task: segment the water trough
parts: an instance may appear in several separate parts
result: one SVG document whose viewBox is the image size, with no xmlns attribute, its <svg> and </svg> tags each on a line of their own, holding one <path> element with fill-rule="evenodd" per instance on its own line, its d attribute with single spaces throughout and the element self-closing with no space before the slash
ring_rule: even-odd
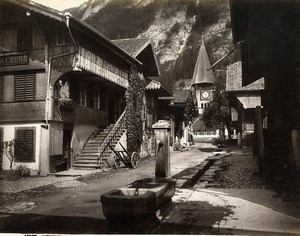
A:
<svg viewBox="0 0 300 236">
<path fill-rule="evenodd" d="M 101 200 L 103 212 L 108 222 L 109 228 L 109 232 L 130 233 L 149 233 L 152 228 L 158 223 L 158 216 L 159 212 L 172 202 L 172 198 L 175 193 L 176 182 L 170 178 L 170 163 L 169 142 L 170 124 L 165 121 L 159 121 L 152 126 L 154 129 L 157 142 L 156 145 L 156 150 L 155 177 L 138 180 L 124 187 L 118 188 L 101 195 Z"/>
</svg>

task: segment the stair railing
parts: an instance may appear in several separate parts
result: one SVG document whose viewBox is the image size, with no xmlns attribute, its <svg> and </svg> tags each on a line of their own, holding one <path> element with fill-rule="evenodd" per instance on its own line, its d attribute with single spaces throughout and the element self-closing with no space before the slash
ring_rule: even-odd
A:
<svg viewBox="0 0 300 236">
<path fill-rule="evenodd" d="M 127 111 L 124 111 L 119 118 L 107 135 L 101 144 L 99 145 L 98 150 L 98 157 L 97 162 L 100 169 L 101 167 L 101 163 L 102 165 L 103 161 L 102 157 L 105 151 L 109 148 L 109 144 L 113 141 L 115 137 L 120 130 L 125 127 L 125 112 Z M 110 167 L 112 166 L 106 160 L 107 165 Z"/>
</svg>

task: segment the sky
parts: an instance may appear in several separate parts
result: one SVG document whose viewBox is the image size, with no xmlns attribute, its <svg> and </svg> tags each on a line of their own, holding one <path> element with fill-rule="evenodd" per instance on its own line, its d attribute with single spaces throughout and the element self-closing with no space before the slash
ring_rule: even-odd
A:
<svg viewBox="0 0 300 236">
<path fill-rule="evenodd" d="M 31 0 L 33 1 L 41 4 L 61 11 L 66 9 L 69 8 L 79 6 L 84 2 L 88 1 L 86 0 Z"/>
</svg>

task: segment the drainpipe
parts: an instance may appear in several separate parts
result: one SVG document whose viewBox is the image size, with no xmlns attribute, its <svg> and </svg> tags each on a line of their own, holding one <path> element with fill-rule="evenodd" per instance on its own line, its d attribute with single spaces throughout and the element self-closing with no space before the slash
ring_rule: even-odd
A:
<svg viewBox="0 0 300 236">
<path fill-rule="evenodd" d="M 51 85 L 50 81 L 51 75 L 51 69 L 52 63 L 55 59 L 60 58 L 66 56 L 72 55 L 78 53 L 78 48 L 75 42 L 73 35 L 69 26 L 70 14 L 71 13 L 65 13 L 66 22 L 65 20 L 65 22 L 70 36 L 72 41 L 72 43 L 75 49 L 74 51 L 58 55 L 50 57 L 49 58 L 48 68 L 47 83 L 47 88 L 46 103 L 46 107 L 45 118 L 46 124 L 45 128 L 49 129 L 48 128 L 49 124 L 49 113 L 51 118 L 53 113 L 53 108 L 51 103 Z"/>
</svg>

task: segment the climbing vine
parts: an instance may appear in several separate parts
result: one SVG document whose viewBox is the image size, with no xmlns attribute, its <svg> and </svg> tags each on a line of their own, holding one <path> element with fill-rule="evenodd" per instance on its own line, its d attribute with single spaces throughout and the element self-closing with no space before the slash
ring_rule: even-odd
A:
<svg viewBox="0 0 300 236">
<path fill-rule="evenodd" d="M 134 152 L 140 153 L 141 146 L 142 142 L 143 130 L 143 122 L 142 117 L 143 101 L 145 84 L 144 81 L 138 73 L 137 68 L 132 66 L 130 71 L 129 80 L 128 78 L 129 85 L 125 94 L 126 98 L 126 111 L 125 118 L 127 133 L 127 149 L 130 155 Z"/>
</svg>

